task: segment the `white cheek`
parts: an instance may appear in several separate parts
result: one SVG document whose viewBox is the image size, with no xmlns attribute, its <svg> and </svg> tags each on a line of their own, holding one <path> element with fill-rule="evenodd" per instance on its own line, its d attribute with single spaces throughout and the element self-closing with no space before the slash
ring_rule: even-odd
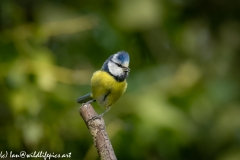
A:
<svg viewBox="0 0 240 160">
<path fill-rule="evenodd" d="M 111 74 L 115 76 L 119 76 L 123 74 L 123 72 L 122 68 L 118 67 L 117 65 L 111 62 L 109 62 L 108 65 L 109 70 Z"/>
</svg>

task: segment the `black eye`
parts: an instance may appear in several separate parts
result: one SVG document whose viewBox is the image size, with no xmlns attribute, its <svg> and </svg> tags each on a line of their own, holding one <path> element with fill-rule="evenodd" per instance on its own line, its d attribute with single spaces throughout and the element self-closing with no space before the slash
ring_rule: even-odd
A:
<svg viewBox="0 0 240 160">
<path fill-rule="evenodd" d="M 121 66 L 123 65 L 116 63 L 118 67 L 123 67 Z"/>
</svg>

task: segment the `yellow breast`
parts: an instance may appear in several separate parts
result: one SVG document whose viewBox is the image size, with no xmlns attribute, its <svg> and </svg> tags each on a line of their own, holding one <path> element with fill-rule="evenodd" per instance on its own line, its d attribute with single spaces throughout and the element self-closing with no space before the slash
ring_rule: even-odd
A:
<svg viewBox="0 0 240 160">
<path fill-rule="evenodd" d="M 109 107 L 113 105 L 122 95 L 125 91 L 127 87 L 127 83 L 125 79 L 123 82 L 119 82 L 115 80 L 113 76 L 106 72 L 99 70 L 101 71 L 96 71 L 93 75 L 91 80 L 92 92 L 92 96 L 95 100 L 96 99 L 100 106 L 108 108 Z"/>
</svg>

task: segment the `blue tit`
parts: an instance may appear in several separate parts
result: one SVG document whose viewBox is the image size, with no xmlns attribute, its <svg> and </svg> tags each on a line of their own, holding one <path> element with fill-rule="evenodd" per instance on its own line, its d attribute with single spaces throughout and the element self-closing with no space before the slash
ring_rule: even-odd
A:
<svg viewBox="0 0 240 160">
<path fill-rule="evenodd" d="M 104 63 L 101 69 L 93 73 L 93 75 L 91 79 L 91 82 L 92 92 L 85 95 L 77 99 L 77 103 L 90 103 L 96 100 L 98 104 L 106 109 L 101 115 L 98 115 L 101 117 L 108 111 L 112 105 L 116 103 L 118 99 L 122 96 L 125 91 L 127 87 L 127 85 L 126 78 L 127 78 L 130 71 L 129 64 L 130 60 L 129 55 L 128 53 L 124 51 L 120 51 L 115 54 L 111 55 Z"/>
</svg>

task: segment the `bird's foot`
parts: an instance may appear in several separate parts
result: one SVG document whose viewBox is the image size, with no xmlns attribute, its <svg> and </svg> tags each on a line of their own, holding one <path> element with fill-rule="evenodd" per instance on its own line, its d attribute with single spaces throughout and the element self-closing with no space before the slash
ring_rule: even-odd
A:
<svg viewBox="0 0 240 160">
<path fill-rule="evenodd" d="M 88 122 L 94 120 L 103 118 L 102 117 L 102 115 L 95 115 L 97 116 L 93 116 L 90 120 L 89 118 Z"/>
<path fill-rule="evenodd" d="M 90 120 L 101 119 L 103 115 L 101 114 L 102 115 L 97 115 L 91 118 L 92 119 Z"/>
<path fill-rule="evenodd" d="M 94 99 L 90 100 L 88 102 L 84 103 L 83 102 L 81 107 L 85 106 L 86 108 L 88 104 L 92 104 L 90 103 L 97 101 Z"/>
</svg>

